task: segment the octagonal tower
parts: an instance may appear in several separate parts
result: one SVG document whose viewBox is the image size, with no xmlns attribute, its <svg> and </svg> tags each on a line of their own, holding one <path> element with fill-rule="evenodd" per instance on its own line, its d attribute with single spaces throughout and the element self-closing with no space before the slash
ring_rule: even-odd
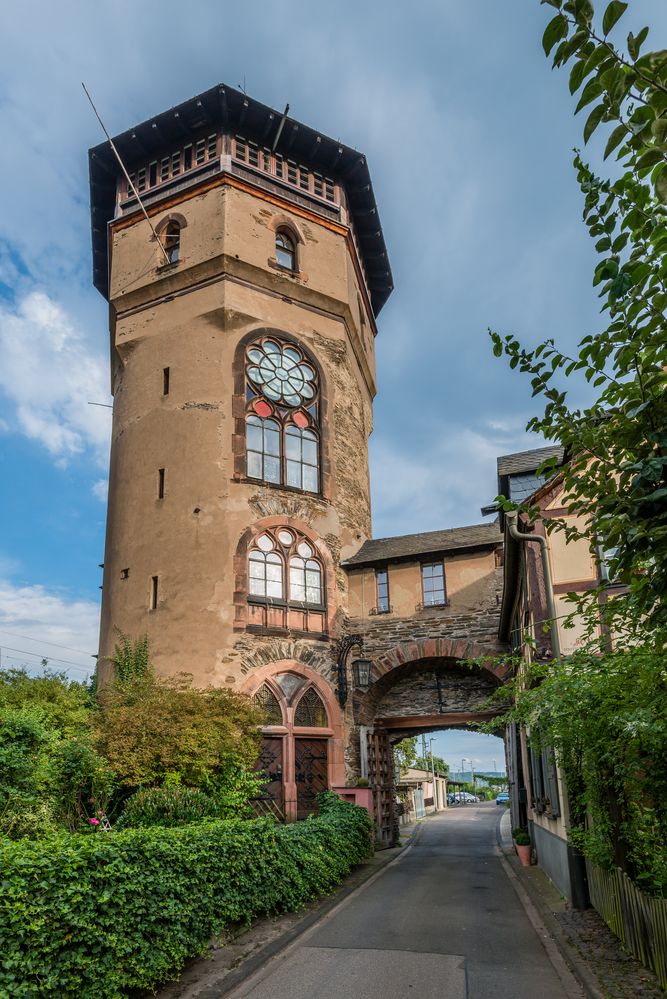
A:
<svg viewBox="0 0 667 999">
<path fill-rule="evenodd" d="M 198 686 L 225 685 L 248 690 L 257 671 L 271 672 L 271 663 L 297 663 L 285 688 L 307 682 L 311 670 L 323 704 L 330 698 L 331 644 L 342 631 L 347 611 L 347 581 L 339 563 L 357 550 L 371 532 L 367 439 L 371 431 L 375 376 L 376 317 L 391 291 L 391 274 L 365 157 L 229 87 L 219 86 L 126 132 L 113 140 L 133 182 L 128 184 L 107 142 L 90 151 L 94 282 L 110 305 L 111 380 L 114 403 L 100 644 L 100 679 L 105 680 L 118 629 L 133 638 L 148 633 L 154 665 L 164 675 L 187 670 Z"/>
</svg>

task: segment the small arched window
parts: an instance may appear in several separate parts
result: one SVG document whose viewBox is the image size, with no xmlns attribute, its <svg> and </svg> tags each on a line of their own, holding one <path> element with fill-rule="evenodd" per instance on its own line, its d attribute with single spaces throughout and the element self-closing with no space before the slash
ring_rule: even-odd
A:
<svg viewBox="0 0 667 999">
<path fill-rule="evenodd" d="M 169 220 L 160 233 L 159 237 L 167 257 L 169 263 L 172 264 L 178 262 L 180 255 L 181 227 L 180 223 L 175 220 Z M 164 255 L 161 255 L 164 264 Z"/>
<path fill-rule="evenodd" d="M 246 473 L 248 477 L 313 493 L 320 492 L 319 381 L 315 367 L 305 353 L 294 344 L 269 336 L 252 342 L 246 350 Z"/>
<path fill-rule="evenodd" d="M 296 247 L 295 242 L 291 235 L 284 230 L 279 230 L 276 234 L 275 244 L 276 262 L 279 267 L 292 271 L 296 271 Z"/>
</svg>

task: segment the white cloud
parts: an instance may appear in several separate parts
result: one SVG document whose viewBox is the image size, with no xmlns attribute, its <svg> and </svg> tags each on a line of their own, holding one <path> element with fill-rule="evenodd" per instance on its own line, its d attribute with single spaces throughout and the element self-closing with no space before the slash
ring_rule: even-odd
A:
<svg viewBox="0 0 667 999">
<path fill-rule="evenodd" d="M 99 608 L 93 601 L 72 599 L 56 591 L 50 591 L 40 585 L 16 585 L 5 579 L 0 579 L 0 644 L 2 667 L 25 666 L 32 671 L 41 669 L 41 658 L 47 658 L 50 668 L 67 671 L 74 679 L 83 679 L 94 672 L 95 662 L 92 657 L 98 648 Z"/>
<path fill-rule="evenodd" d="M 106 464 L 111 424 L 110 409 L 88 405 L 89 401 L 107 402 L 109 397 L 105 358 L 91 350 L 83 335 L 71 322 L 61 307 L 43 291 L 33 291 L 21 299 L 15 309 L 0 304 L 0 351 L 3 361 L 0 371 L 0 389 L 14 405 L 15 429 L 39 442 L 57 459 L 63 460 L 90 449 L 100 464 Z"/>
<path fill-rule="evenodd" d="M 92 492 L 95 497 L 103 502 L 106 502 L 108 491 L 108 481 L 106 478 L 100 479 L 95 482 L 92 487 Z"/>
<path fill-rule="evenodd" d="M 433 530 L 482 522 L 481 507 L 492 502 L 497 493 L 496 459 L 499 455 L 541 446 L 540 439 L 521 430 L 521 419 L 513 421 L 486 422 L 474 427 L 450 424 L 433 427 L 421 450 L 414 448 L 414 439 L 406 442 L 380 436 L 371 444 L 371 476 L 373 488 L 374 533 L 376 537 Z"/>
</svg>

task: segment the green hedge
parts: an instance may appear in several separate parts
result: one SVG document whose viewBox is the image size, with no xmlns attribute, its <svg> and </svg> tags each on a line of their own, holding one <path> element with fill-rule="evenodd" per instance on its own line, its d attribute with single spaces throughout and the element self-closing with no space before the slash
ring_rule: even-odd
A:
<svg viewBox="0 0 667 999">
<path fill-rule="evenodd" d="M 204 951 L 212 935 L 232 924 L 299 907 L 309 899 L 332 889 L 370 850 L 370 822 L 366 812 L 327 793 L 322 795 L 320 816 L 292 825 L 277 825 L 267 818 L 248 821 L 214 821 L 172 829 L 156 828 L 87 835 L 63 835 L 39 841 L 3 841 L 0 845 L 0 997 L 68 996 L 116 999 L 137 988 L 152 988 L 177 973 L 187 959 Z"/>
</svg>

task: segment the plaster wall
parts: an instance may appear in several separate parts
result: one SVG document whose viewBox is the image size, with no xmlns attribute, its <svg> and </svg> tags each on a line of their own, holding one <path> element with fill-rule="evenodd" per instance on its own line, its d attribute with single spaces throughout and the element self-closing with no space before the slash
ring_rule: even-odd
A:
<svg viewBox="0 0 667 999">
<path fill-rule="evenodd" d="M 452 613 L 485 609 L 495 605 L 497 588 L 497 571 L 495 554 L 493 550 L 446 556 L 444 562 L 448 607 Z M 389 579 L 389 603 L 392 611 L 377 616 L 383 620 L 413 616 L 423 612 L 421 606 L 423 599 L 421 571 L 422 563 L 442 561 L 437 557 L 424 556 L 422 561 L 389 563 L 386 567 Z M 372 614 L 377 605 L 376 571 L 374 567 L 355 569 L 351 567 L 349 571 L 350 611 L 351 616 L 362 618 Z"/>
<path fill-rule="evenodd" d="M 332 568 L 327 584 L 333 622 L 347 611 L 346 575 L 339 567 L 340 559 L 355 552 L 371 531 L 367 437 L 370 432 L 373 387 L 368 376 L 374 365 L 372 350 L 360 356 L 357 290 L 350 287 L 345 236 L 322 225 L 298 223 L 303 237 L 299 264 L 308 270 L 292 278 L 271 267 L 277 210 L 269 210 L 261 199 L 230 188 L 216 187 L 173 208 L 187 223 L 182 232 L 182 259 L 171 268 L 160 268 L 146 221 L 138 219 L 113 234 L 111 331 L 114 409 L 100 651 L 102 680 L 119 629 L 133 638 L 148 632 L 154 662 L 161 673 L 191 672 L 197 685 L 238 685 L 247 669 L 251 648 L 271 642 L 271 636 L 239 634 L 235 627 L 235 555 L 243 531 L 269 517 L 285 517 L 307 529 L 325 549 Z M 241 407 L 234 403 L 234 360 L 240 340 L 259 328 L 274 328 L 296 338 L 321 366 L 328 405 L 323 428 L 323 455 L 330 470 L 322 497 L 247 480 L 235 470 L 233 441 Z M 148 610 L 152 576 L 159 578 L 158 607 Z M 157 498 L 158 468 L 165 468 L 165 496 Z M 170 368 L 169 395 L 163 395 L 163 368 Z M 316 649 L 329 643 L 306 638 L 302 641 Z"/>
</svg>

